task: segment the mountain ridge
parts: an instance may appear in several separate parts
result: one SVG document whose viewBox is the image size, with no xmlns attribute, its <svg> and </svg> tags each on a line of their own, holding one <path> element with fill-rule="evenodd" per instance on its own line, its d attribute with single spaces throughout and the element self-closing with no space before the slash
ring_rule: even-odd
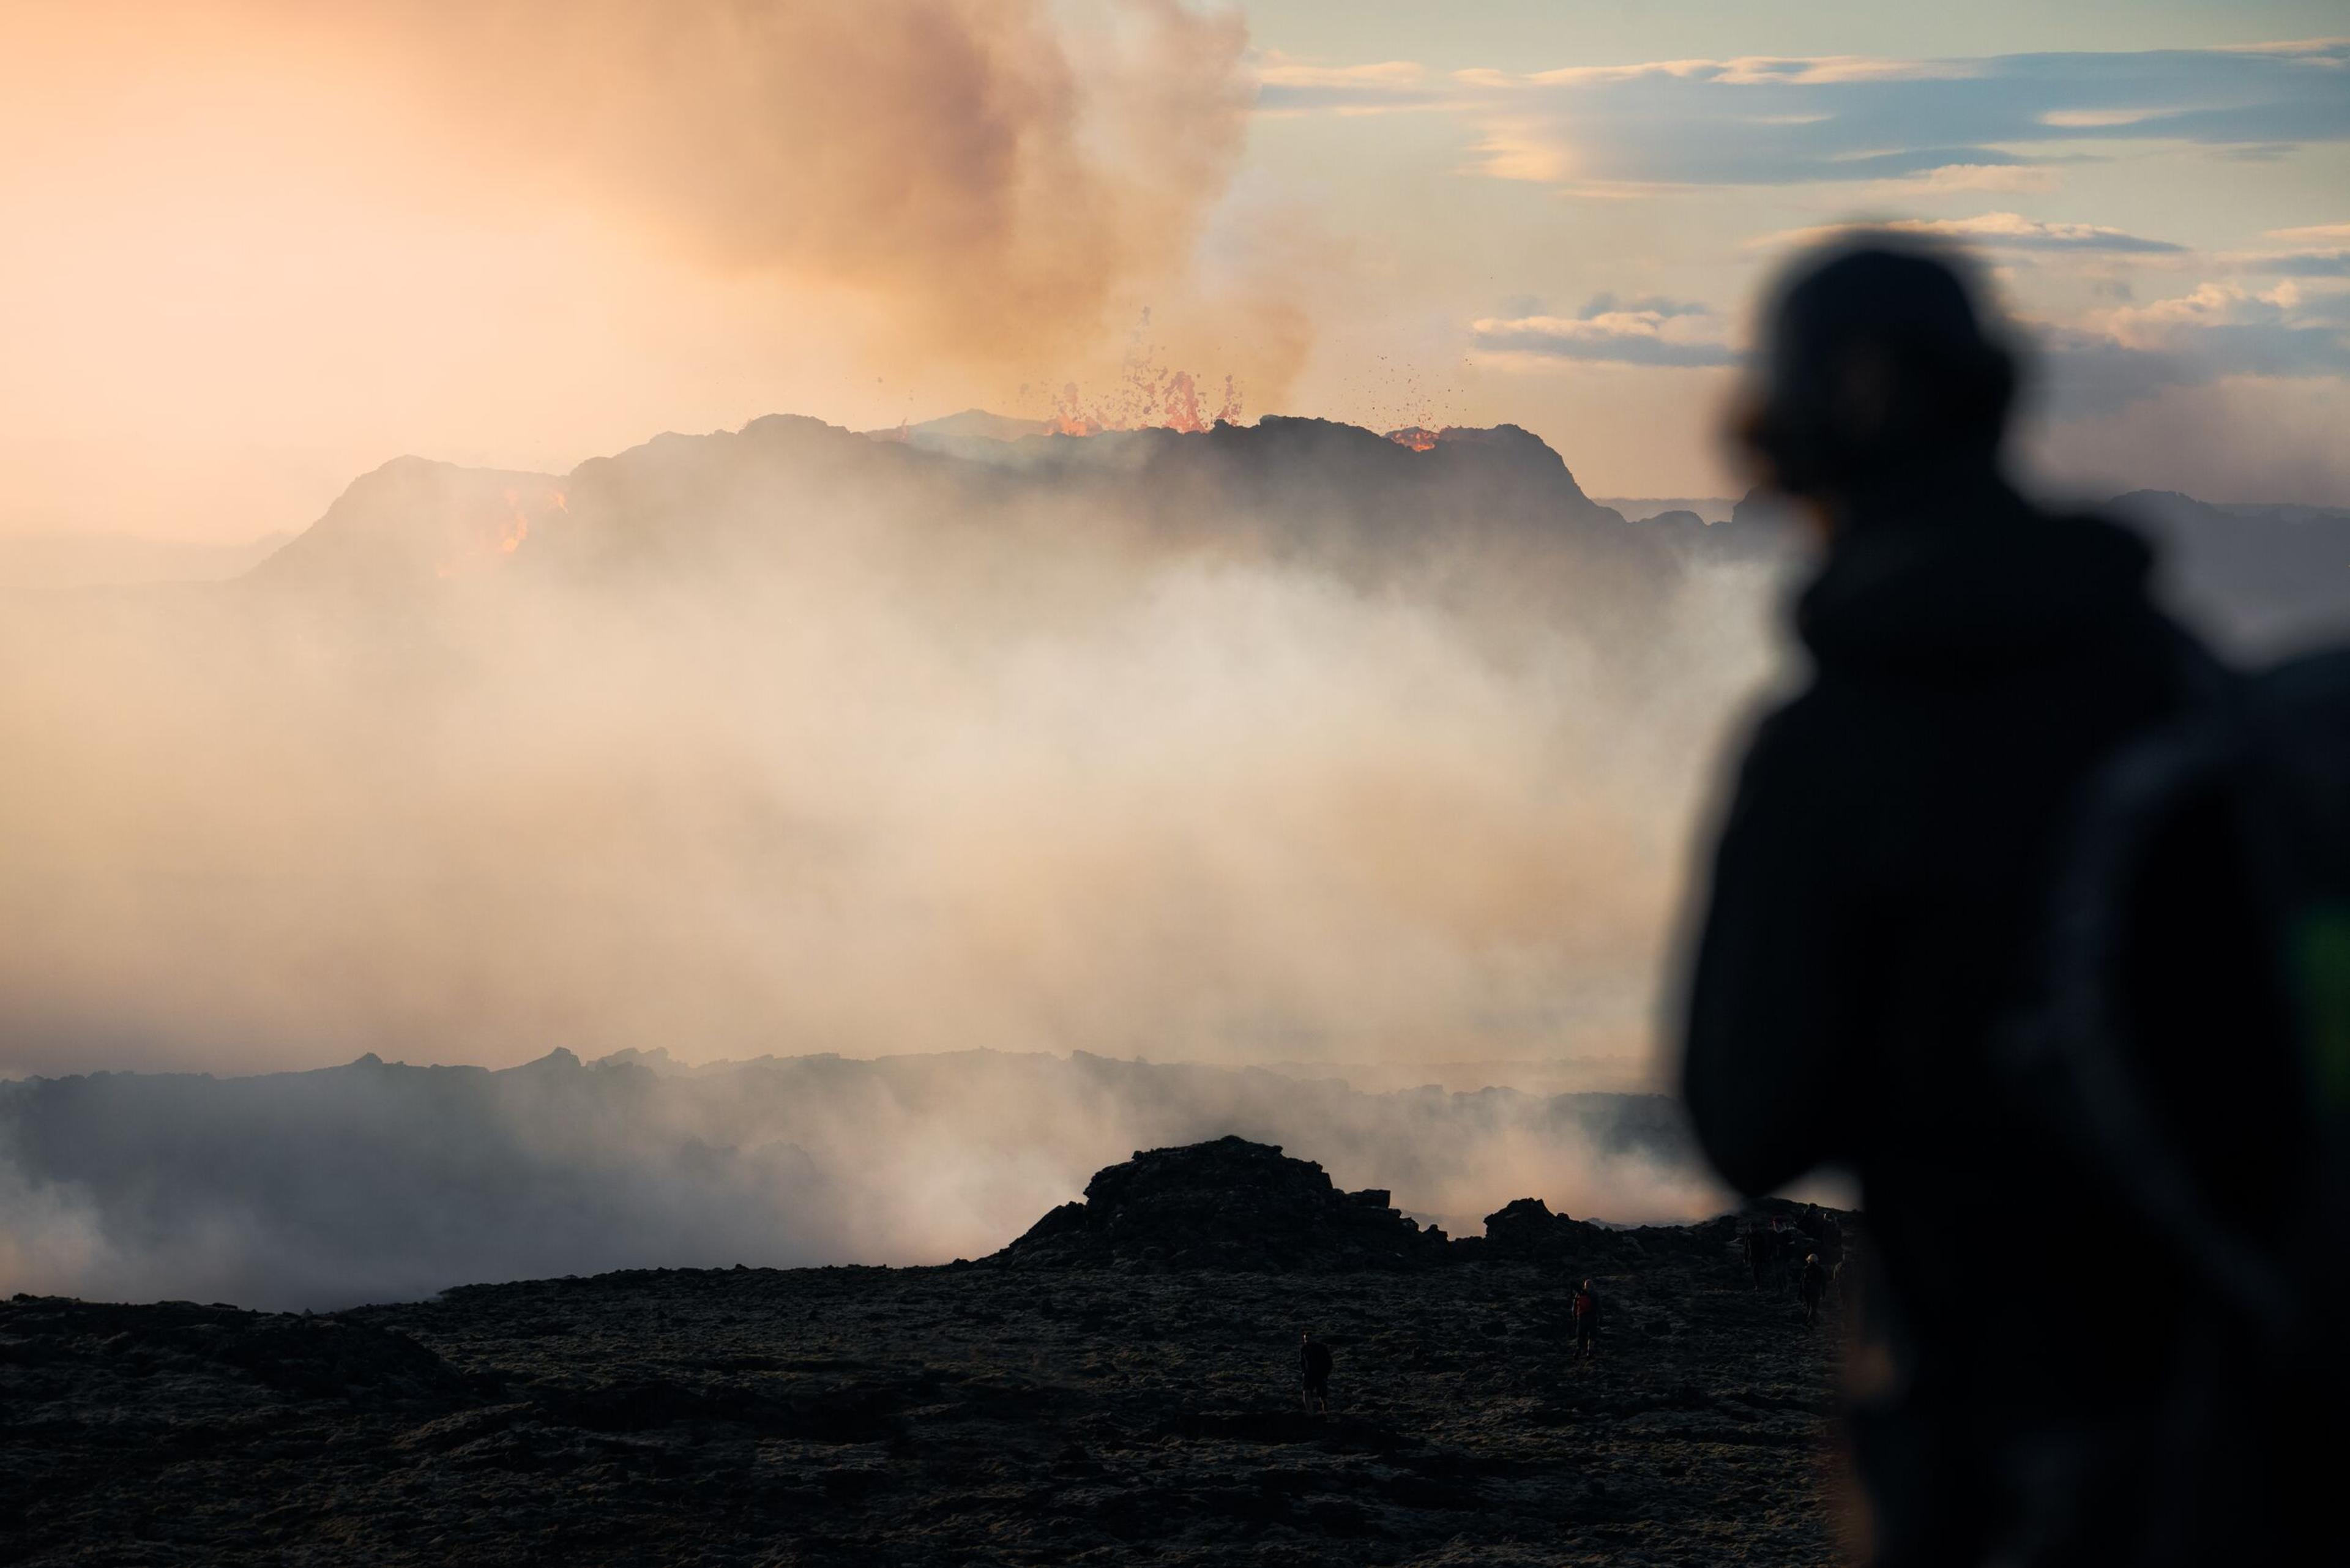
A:
<svg viewBox="0 0 2350 1568">
<path fill-rule="evenodd" d="M 1610 596 L 1692 564 L 1772 565 L 1802 551 L 1788 508 L 1751 492 L 1719 523 L 1680 505 L 1634 521 L 1587 496 L 1555 448 L 1517 425 L 1383 433 L 1337 421 L 1280 415 L 1191 432 L 1149 428 L 1071 436 L 1040 421 L 974 409 L 915 425 L 862 432 L 803 415 L 765 414 L 732 431 L 667 432 L 559 474 L 472 468 L 407 455 L 357 478 L 322 516 L 244 575 L 244 582 L 382 593 L 434 580 L 485 576 L 506 565 L 596 572 L 655 559 L 674 566 L 713 551 L 739 565 L 746 545 L 778 545 L 707 526 L 713 513 L 879 506 L 987 522 L 1035 513 L 1133 516 L 1161 548 L 1246 547 L 1309 558 L 1358 580 L 1378 580 L 1437 532 L 1519 554 L 1535 539 L 1577 551 L 1607 585 L 1590 607 L 1607 614 Z M 2222 640 L 2258 649 L 2306 641 L 2350 618 L 2350 509 L 2213 502 L 2140 489 L 2095 505 L 2156 540 L 2166 559 L 2165 588 L 2183 613 Z"/>
<path fill-rule="evenodd" d="M 292 581 L 307 574 L 349 587 L 369 578 L 471 576 L 504 555 L 526 563 L 567 532 L 574 556 L 640 552 L 648 543 L 634 512 L 651 506 L 671 524 L 670 544 L 692 537 L 680 514 L 739 503 L 889 503 L 920 486 L 945 483 L 964 506 L 980 514 L 1074 497 L 1074 505 L 1116 504 L 1180 533 L 1175 515 L 1184 504 L 1259 516 L 1283 507 L 1323 521 L 1347 510 L 1392 528 L 1397 510 L 1465 489 L 1451 513 L 1495 512 L 1573 524 L 1623 524 L 1621 514 L 1591 503 L 1556 452 L 1518 426 L 1445 431 L 1427 452 L 1338 421 L 1276 417 L 1192 433 L 1149 429 L 1076 436 L 1026 430 L 992 414 L 979 435 L 967 414 L 897 432 L 858 432 L 801 415 L 766 414 L 735 430 L 697 435 L 666 432 L 558 475 L 460 466 L 407 455 L 358 478 L 317 521 L 248 575 L 254 582 Z M 392 505 L 409 506 L 419 542 L 400 555 L 387 546 Z M 1367 474 L 1351 486 L 1336 477 L 1342 472 Z"/>
</svg>

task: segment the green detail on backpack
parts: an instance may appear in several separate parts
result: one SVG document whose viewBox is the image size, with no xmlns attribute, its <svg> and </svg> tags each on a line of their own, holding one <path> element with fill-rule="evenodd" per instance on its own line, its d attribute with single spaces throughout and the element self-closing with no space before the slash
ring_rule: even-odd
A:
<svg viewBox="0 0 2350 1568">
<path fill-rule="evenodd" d="M 2292 961 L 2303 1033 L 2306 1058 L 2318 1104 L 2324 1112 L 2337 1114 L 2350 1109 L 2350 905 L 2326 905 L 2306 912 L 2293 926 Z"/>
</svg>

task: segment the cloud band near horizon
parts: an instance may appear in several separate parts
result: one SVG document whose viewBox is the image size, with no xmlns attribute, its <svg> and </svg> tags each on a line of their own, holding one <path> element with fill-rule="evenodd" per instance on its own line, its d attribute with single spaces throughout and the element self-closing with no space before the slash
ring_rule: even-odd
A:
<svg viewBox="0 0 2350 1568">
<path fill-rule="evenodd" d="M 1440 75 L 1405 61 L 1333 67 L 1273 57 L 1259 62 L 1259 113 L 1295 114 L 1432 110 L 1458 116 L 1473 130 L 1472 168 L 1494 177 L 1597 186 L 1775 184 L 1901 179 L 1943 170 L 2022 168 L 2098 156 L 2124 142 L 2179 142 L 2262 156 L 2293 147 L 2350 140 L 2350 39 L 2327 39 L 2222 48 L 2014 55 L 1934 59 L 1844 57 L 1686 60 L 1527 72 L 1470 70 Z"/>
</svg>

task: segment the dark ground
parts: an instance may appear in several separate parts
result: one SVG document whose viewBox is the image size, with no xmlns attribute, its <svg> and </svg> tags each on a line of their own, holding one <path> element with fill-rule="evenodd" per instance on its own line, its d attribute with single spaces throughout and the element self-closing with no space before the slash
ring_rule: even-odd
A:
<svg viewBox="0 0 2350 1568">
<path fill-rule="evenodd" d="M 1814 1563 L 1832 1559 L 1828 1388 L 1838 1339 L 1833 1314 L 1807 1329 L 1790 1293 L 1756 1293 L 1736 1261 L 1732 1222 L 1607 1236 L 1556 1220 L 1582 1253 L 1510 1261 L 1472 1241 L 1446 1262 L 1305 1272 L 1227 1272 L 1126 1259 L 1106 1268 L 1032 1262 L 1036 1248 L 944 1269 L 637 1272 L 452 1291 L 433 1302 L 307 1317 L 190 1305 L 112 1306 L 19 1296 L 0 1309 L 0 1560 L 12 1563 Z M 1336 1350 L 1333 1415 L 1308 1418 L 1295 1396 L 1295 1339 L 1309 1324 Z M 1598 1359 L 1576 1366 L 1566 1302 L 1582 1274 L 1597 1273 L 1610 1313 Z"/>
</svg>

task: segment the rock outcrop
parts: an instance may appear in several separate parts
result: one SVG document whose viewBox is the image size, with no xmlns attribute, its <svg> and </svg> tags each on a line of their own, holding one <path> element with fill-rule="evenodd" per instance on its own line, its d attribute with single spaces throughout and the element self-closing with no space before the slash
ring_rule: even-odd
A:
<svg viewBox="0 0 2350 1568">
<path fill-rule="evenodd" d="M 1095 1174 L 1082 1200 L 1057 1206 L 985 1264 L 1021 1269 L 1173 1271 L 1208 1269 L 1271 1273 L 1407 1269 L 1476 1263 L 1537 1264 L 1546 1271 L 1605 1272 L 1663 1254 L 1720 1262 L 1734 1257 L 1742 1219 L 1727 1215 L 1690 1225 L 1615 1227 L 1573 1219 L 1533 1197 L 1515 1199 L 1484 1218 L 1484 1235 L 1451 1239 L 1433 1224 L 1424 1228 L 1392 1206 L 1387 1189 L 1340 1190 L 1318 1164 L 1284 1156 L 1279 1147 L 1229 1136 L 1209 1142 L 1142 1152 Z M 1772 1199 L 1757 1206 L 1808 1234 L 1827 1222 L 1833 1211 Z"/>
<path fill-rule="evenodd" d="M 1598 1262 L 1621 1256 L 1626 1250 L 1624 1233 L 1552 1211 L 1541 1199 L 1526 1198 L 1515 1199 L 1484 1220 L 1484 1237 L 1463 1239 L 1455 1249 L 1471 1256 L 1512 1261 Z"/>
<path fill-rule="evenodd" d="M 1391 1207 L 1387 1190 L 1340 1191 L 1318 1163 L 1285 1157 L 1277 1147 L 1226 1137 L 1211 1142 L 1145 1152 L 1096 1173 L 1083 1199 L 1050 1211 L 990 1262 L 1021 1268 L 1219 1268 L 1261 1272 L 1412 1268 L 1447 1262 L 1449 1242 L 1440 1228 L 1423 1228 Z"/>
</svg>

